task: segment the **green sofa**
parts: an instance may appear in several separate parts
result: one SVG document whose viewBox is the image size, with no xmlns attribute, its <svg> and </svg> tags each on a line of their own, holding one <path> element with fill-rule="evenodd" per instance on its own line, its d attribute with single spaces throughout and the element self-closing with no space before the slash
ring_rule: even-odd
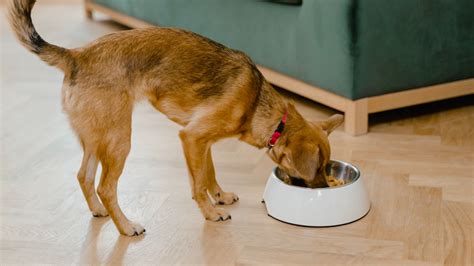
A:
<svg viewBox="0 0 474 266">
<path fill-rule="evenodd" d="M 472 15 L 474 1 L 470 0 L 318 0 L 303 0 L 302 5 L 287 5 L 260 0 L 86 0 L 86 9 L 89 14 L 93 9 L 108 14 L 118 21 L 131 26 L 155 25 L 185 28 L 215 40 L 232 48 L 244 51 L 258 64 L 270 82 L 346 113 L 347 122 L 346 129 L 351 134 L 361 134 L 367 132 L 367 117 L 369 113 L 474 93 L 474 20 Z"/>
</svg>

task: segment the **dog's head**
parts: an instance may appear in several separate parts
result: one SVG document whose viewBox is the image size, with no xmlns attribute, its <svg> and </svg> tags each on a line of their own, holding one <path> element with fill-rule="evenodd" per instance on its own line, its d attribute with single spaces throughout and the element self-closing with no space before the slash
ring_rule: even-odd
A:
<svg viewBox="0 0 474 266">
<path fill-rule="evenodd" d="M 342 123 L 344 119 L 342 115 L 337 114 L 332 116 L 327 120 L 315 122 L 308 122 L 301 117 L 296 111 L 292 105 L 289 106 L 289 118 L 285 135 L 269 152 L 269 156 L 289 175 L 303 179 L 308 187 L 327 187 L 325 168 L 330 159 L 330 147 L 328 137 L 330 133 Z M 294 121 L 289 120 L 294 119 Z"/>
</svg>

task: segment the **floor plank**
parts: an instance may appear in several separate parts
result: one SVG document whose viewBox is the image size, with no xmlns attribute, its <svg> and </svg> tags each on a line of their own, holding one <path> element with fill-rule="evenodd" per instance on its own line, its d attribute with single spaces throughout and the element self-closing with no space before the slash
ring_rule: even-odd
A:
<svg viewBox="0 0 474 266">
<path fill-rule="evenodd" d="M 119 185 L 119 201 L 124 211 L 130 218 L 143 224 L 147 230 L 146 235 L 134 238 L 120 236 L 109 218 L 93 219 L 88 211 L 75 177 L 81 160 L 81 150 L 61 110 L 60 99 L 61 73 L 45 64 L 18 44 L 11 33 L 5 19 L 1 16 L 0 49 L 0 116 L 1 145 L 0 164 L 0 264 L 234 264 L 249 265 L 280 264 L 427 265 L 472 265 L 474 154 L 474 108 L 471 96 L 371 115 L 370 134 L 358 137 L 348 136 L 339 128 L 330 137 L 334 158 L 351 162 L 359 167 L 372 202 L 372 209 L 365 218 L 345 226 L 326 228 L 304 228 L 281 223 L 267 216 L 264 205 L 260 202 L 267 177 L 274 165 L 264 153 L 231 138 L 213 146 L 217 175 L 223 187 L 240 195 L 240 202 L 227 208 L 232 214 L 232 220 L 222 223 L 205 222 L 191 198 L 186 169 L 178 134 L 179 127 L 145 103 L 138 104 L 133 117 L 132 150 Z M 33 13 L 33 19 L 41 35 L 50 42 L 68 47 L 78 47 L 102 35 L 125 28 L 98 15 L 95 21 L 86 20 L 79 1 L 49 0 L 39 2 Z M 293 99 L 304 116 L 311 120 L 323 119 L 336 111 L 281 90 L 285 96 Z"/>
</svg>

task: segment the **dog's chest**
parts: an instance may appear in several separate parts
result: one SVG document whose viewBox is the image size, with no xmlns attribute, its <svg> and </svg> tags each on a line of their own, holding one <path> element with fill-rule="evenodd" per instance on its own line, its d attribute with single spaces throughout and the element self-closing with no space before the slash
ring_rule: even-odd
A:
<svg viewBox="0 0 474 266">
<path fill-rule="evenodd" d="M 187 111 L 183 108 L 177 104 L 170 101 L 163 100 L 152 104 L 157 109 L 162 113 L 167 116 L 168 119 L 172 120 L 172 121 L 184 126 L 184 125 L 188 124 L 192 115 L 192 110 Z"/>
</svg>

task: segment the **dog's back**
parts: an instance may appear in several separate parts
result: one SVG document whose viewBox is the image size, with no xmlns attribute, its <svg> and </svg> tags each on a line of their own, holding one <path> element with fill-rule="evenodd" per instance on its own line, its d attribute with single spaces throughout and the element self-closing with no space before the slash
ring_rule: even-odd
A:
<svg viewBox="0 0 474 266">
<path fill-rule="evenodd" d="M 125 31 L 108 35 L 101 38 L 82 48 L 71 50 L 75 63 L 70 75 L 66 75 L 66 85 L 77 87 L 109 89 L 115 91 L 125 91 L 136 99 L 146 98 L 158 109 L 168 115 L 175 121 L 183 125 L 187 123 L 195 108 L 208 102 L 215 102 L 216 98 L 237 97 L 255 98 L 257 91 L 253 88 L 262 86 L 263 78 L 249 58 L 243 53 L 230 49 L 211 40 L 188 31 L 171 28 L 149 28 Z M 166 104 L 161 103 L 166 100 Z"/>
</svg>

